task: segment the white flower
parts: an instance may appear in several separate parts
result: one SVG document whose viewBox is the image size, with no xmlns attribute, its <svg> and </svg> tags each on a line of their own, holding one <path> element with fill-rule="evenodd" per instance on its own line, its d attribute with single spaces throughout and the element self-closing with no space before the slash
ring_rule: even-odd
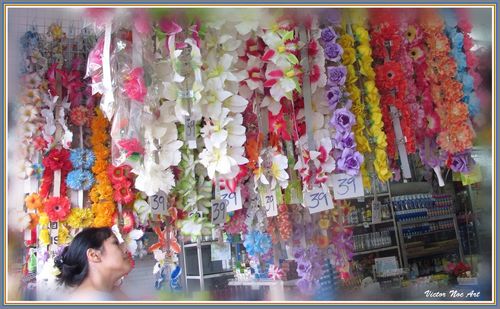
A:
<svg viewBox="0 0 500 309">
<path fill-rule="evenodd" d="M 233 55 L 228 54 L 224 54 L 218 61 L 215 65 L 209 64 L 207 87 L 219 88 L 223 88 L 225 80 L 234 81 L 238 81 L 237 77 L 231 72 L 232 63 L 234 59 Z"/>
<path fill-rule="evenodd" d="M 275 32 L 271 31 L 267 31 L 262 37 L 263 40 L 269 48 L 269 52 L 273 53 L 269 60 L 273 63 L 282 68 L 290 65 L 288 58 L 289 52 L 286 46 L 283 38 Z"/>
<path fill-rule="evenodd" d="M 19 112 L 20 116 L 20 121 L 23 123 L 30 122 L 34 120 L 38 117 L 38 110 L 35 106 L 31 105 L 22 105 Z"/>
<path fill-rule="evenodd" d="M 277 115 L 281 110 L 282 106 L 281 103 L 275 100 L 271 97 L 270 96 L 266 96 L 262 101 L 261 103 L 261 107 L 268 107 L 268 109 L 273 115 Z"/>
<path fill-rule="evenodd" d="M 128 250 L 133 256 L 137 255 L 138 244 L 137 243 L 138 240 L 143 237 L 144 233 L 142 230 L 137 229 L 133 229 L 127 234 L 125 236 L 124 240 L 126 244 Z"/>
<path fill-rule="evenodd" d="M 232 95 L 232 96 L 224 101 L 223 104 L 224 107 L 229 109 L 232 113 L 240 113 L 244 112 L 248 104 L 248 100 L 243 97 L 239 95 Z"/>
<path fill-rule="evenodd" d="M 237 176 L 240 171 L 240 170 L 239 166 L 245 164 L 249 162 L 247 158 L 244 156 L 245 152 L 245 148 L 243 147 L 229 147 L 227 151 L 228 156 L 229 156 L 236 161 L 237 165 L 233 165 L 231 168 L 231 172 L 223 175 L 222 176 L 227 179 L 232 179 Z"/>
<path fill-rule="evenodd" d="M 145 192 L 149 196 L 156 194 L 160 189 L 168 195 L 175 183 L 174 175 L 170 169 L 164 169 L 161 165 L 151 161 L 152 160 L 146 160 L 143 167 L 142 165 L 134 169 L 133 172 L 138 175 L 135 181 L 135 185 L 136 189 Z"/>
<path fill-rule="evenodd" d="M 237 147 L 241 146 L 245 143 L 246 139 L 246 134 L 245 136 L 246 128 L 242 125 L 243 121 L 243 116 L 240 114 L 235 114 L 230 122 L 228 123 L 227 128 L 228 135 L 227 140 L 229 146 Z"/>
<path fill-rule="evenodd" d="M 254 90 L 258 89 L 260 93 L 263 93 L 263 83 L 264 77 L 261 72 L 263 64 L 262 60 L 256 57 L 250 55 L 247 63 L 246 70 L 241 72 L 241 79 L 246 83 L 250 90 Z"/>
<path fill-rule="evenodd" d="M 280 153 L 274 153 L 272 156 L 272 161 L 271 166 L 269 170 L 264 170 L 264 167 L 259 167 L 255 176 L 256 180 L 260 180 L 263 184 L 267 185 L 270 184 L 272 190 L 276 187 L 277 183 L 284 189 L 288 186 L 288 182 L 289 176 L 286 170 L 288 167 L 288 158 Z M 264 161 L 259 157 L 259 166 Z M 271 178 L 271 182 L 267 179 L 266 174 Z"/>
<path fill-rule="evenodd" d="M 203 110 L 209 117 L 213 117 L 221 114 L 223 101 L 224 101 L 234 95 L 232 93 L 221 88 L 213 88 L 218 85 L 213 84 L 209 84 L 205 89 L 204 93 L 200 101 L 200 104 L 203 104 Z"/>
<path fill-rule="evenodd" d="M 237 163 L 232 157 L 227 154 L 227 144 L 225 141 L 219 145 L 214 145 L 210 139 L 205 139 L 205 149 L 199 154 L 200 162 L 207 170 L 208 175 L 212 180 L 215 176 L 215 172 L 219 172 L 221 174 L 226 174 L 231 171 L 231 167 L 237 165 Z"/>
<path fill-rule="evenodd" d="M 228 132 L 226 127 L 234 118 L 228 117 L 229 109 L 223 108 L 220 114 L 215 117 L 211 117 L 210 119 L 201 130 L 202 137 L 206 140 L 210 140 L 212 144 L 219 147 L 222 143 L 227 141 L 228 136 Z"/>
<path fill-rule="evenodd" d="M 146 224 L 149 216 L 151 213 L 151 207 L 146 201 L 141 199 L 137 199 L 134 203 L 134 210 L 137 215 L 138 221 L 141 224 Z"/>
</svg>

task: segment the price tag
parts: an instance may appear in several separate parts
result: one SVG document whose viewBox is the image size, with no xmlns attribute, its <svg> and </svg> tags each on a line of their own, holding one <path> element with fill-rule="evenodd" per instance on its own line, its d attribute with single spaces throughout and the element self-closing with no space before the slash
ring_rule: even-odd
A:
<svg viewBox="0 0 500 309">
<path fill-rule="evenodd" d="M 276 193 L 274 190 L 270 190 L 268 189 L 262 194 L 261 195 L 261 202 L 266 211 L 267 217 L 272 217 L 277 216 L 278 212 L 277 211 L 277 204 Z"/>
<path fill-rule="evenodd" d="M 304 202 L 305 206 L 309 209 L 310 214 L 321 212 L 326 210 L 333 209 L 333 202 L 329 190 L 326 188 L 320 187 L 316 187 L 309 191 L 304 191 Z"/>
<path fill-rule="evenodd" d="M 351 176 L 343 173 L 341 174 L 334 174 L 333 177 L 334 184 L 333 189 L 334 193 L 334 197 L 336 200 L 349 199 L 364 196 L 364 190 L 361 175 L 355 176 Z"/>
<path fill-rule="evenodd" d="M 236 192 L 232 192 L 227 188 L 225 189 L 220 191 L 220 195 L 221 199 L 227 201 L 227 209 L 226 207 L 227 212 L 238 210 L 243 208 L 242 204 L 241 193 L 240 187 L 237 187 L 235 191 Z"/>
<path fill-rule="evenodd" d="M 188 148 L 190 149 L 194 149 L 197 147 L 196 144 L 195 120 L 193 120 L 189 117 L 185 117 L 185 139 L 188 144 Z"/>
<path fill-rule="evenodd" d="M 218 243 L 215 243 L 211 244 L 211 261 L 230 260 L 231 258 L 231 250 L 230 243 L 224 243 L 220 244 Z"/>
<path fill-rule="evenodd" d="M 166 215 L 168 212 L 167 198 L 166 194 L 162 191 L 159 191 L 158 193 L 152 196 L 149 196 L 148 201 L 149 204 L 151 208 L 151 213 L 154 215 Z"/>
<path fill-rule="evenodd" d="M 50 232 L 51 244 L 56 245 L 58 245 L 58 222 L 50 222 Z"/>
<path fill-rule="evenodd" d="M 226 200 L 222 200 L 218 199 L 220 200 L 212 200 L 212 224 L 224 224 L 225 222 L 226 212 L 227 202 Z"/>
<path fill-rule="evenodd" d="M 376 200 L 372 201 L 372 223 L 380 223 L 381 221 L 381 202 L 379 201 L 374 201 Z"/>
<path fill-rule="evenodd" d="M 54 197 L 60 197 L 61 179 L 61 170 L 59 169 L 54 171 L 54 175 L 53 194 Z"/>
</svg>

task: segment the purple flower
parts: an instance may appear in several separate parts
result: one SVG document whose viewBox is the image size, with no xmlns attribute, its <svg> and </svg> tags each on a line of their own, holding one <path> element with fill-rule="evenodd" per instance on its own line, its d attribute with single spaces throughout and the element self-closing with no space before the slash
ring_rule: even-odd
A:
<svg viewBox="0 0 500 309">
<path fill-rule="evenodd" d="M 308 280 L 304 279 L 299 279 L 301 280 L 298 280 L 296 285 L 300 290 L 303 293 L 307 293 L 307 294 L 311 293 L 312 287 L 312 282 Z"/>
<path fill-rule="evenodd" d="M 295 250 L 294 255 L 294 259 L 297 260 L 301 259 L 304 255 L 304 250 L 305 249 L 299 248 Z"/>
<path fill-rule="evenodd" d="M 327 74 L 328 78 L 327 83 L 330 86 L 341 86 L 345 84 L 347 72 L 346 68 L 343 66 L 329 66 L 331 67 L 327 67 Z"/>
<path fill-rule="evenodd" d="M 328 20 L 331 24 L 335 25 L 339 25 L 341 22 L 341 13 L 339 10 L 333 9 L 335 10 L 328 10 Z"/>
<path fill-rule="evenodd" d="M 302 277 L 306 274 L 311 272 L 312 270 L 312 265 L 310 261 L 300 261 L 302 262 L 298 263 L 297 270 L 298 275 Z"/>
<path fill-rule="evenodd" d="M 360 153 L 349 148 L 345 148 L 340 158 L 337 162 L 337 168 L 342 171 L 349 175 L 354 176 L 358 174 L 359 170 L 364 158 Z"/>
<path fill-rule="evenodd" d="M 324 54 L 325 52 L 326 59 L 336 62 L 340 60 L 343 53 L 343 49 L 340 45 L 336 43 L 330 42 L 331 43 L 327 43 L 324 49 Z"/>
<path fill-rule="evenodd" d="M 330 109 L 333 110 L 337 107 L 336 106 L 342 97 L 342 92 L 339 87 L 332 87 L 327 91 L 327 95 L 326 95 L 329 105 Z"/>
<path fill-rule="evenodd" d="M 350 132 L 341 132 L 337 131 L 333 140 L 334 146 L 336 148 L 342 150 L 346 148 L 353 148 L 357 145 L 356 144 L 354 137 L 354 133 Z"/>
<path fill-rule="evenodd" d="M 324 28 L 321 33 L 321 39 L 325 42 L 329 42 L 336 39 L 337 37 L 336 33 L 331 29 L 327 27 L 328 28 Z"/>
<path fill-rule="evenodd" d="M 466 151 L 466 152 L 457 153 L 453 155 L 452 154 L 451 160 L 450 167 L 454 172 L 467 173 L 469 172 L 471 167 L 475 164 L 475 162 L 472 158 L 470 152 Z"/>
<path fill-rule="evenodd" d="M 330 125 L 335 128 L 337 132 L 342 132 L 342 133 L 346 132 L 351 131 L 352 126 L 355 124 L 355 118 L 353 114 L 348 110 L 345 108 L 339 108 L 341 109 L 336 109 L 330 121 Z"/>
</svg>

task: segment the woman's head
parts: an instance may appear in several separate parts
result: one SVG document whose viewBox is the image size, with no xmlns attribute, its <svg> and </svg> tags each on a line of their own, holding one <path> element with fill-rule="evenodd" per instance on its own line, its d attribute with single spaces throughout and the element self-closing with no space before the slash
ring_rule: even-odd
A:
<svg viewBox="0 0 500 309">
<path fill-rule="evenodd" d="M 58 277 L 59 281 L 68 286 L 77 286 L 81 284 L 91 271 L 98 273 L 107 278 L 119 278 L 129 272 L 131 268 L 129 257 L 124 246 L 120 245 L 116 237 L 110 228 L 105 227 L 103 228 L 87 228 L 77 234 L 69 246 L 65 248 L 62 253 L 56 260 L 56 265 L 61 272 Z"/>
</svg>

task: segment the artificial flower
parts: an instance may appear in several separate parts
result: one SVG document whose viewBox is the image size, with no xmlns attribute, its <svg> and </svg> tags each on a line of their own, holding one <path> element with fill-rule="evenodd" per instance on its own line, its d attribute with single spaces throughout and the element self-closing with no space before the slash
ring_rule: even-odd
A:
<svg viewBox="0 0 500 309">
<path fill-rule="evenodd" d="M 27 209 L 33 210 L 37 210 L 39 212 L 43 211 L 44 207 L 42 200 L 38 193 L 32 193 L 26 197 L 25 200 L 26 205 Z"/>
<path fill-rule="evenodd" d="M 342 86 L 345 84 L 347 75 L 347 71 L 346 67 L 342 66 L 330 66 L 326 68 L 327 72 L 327 85 L 332 86 Z"/>
<path fill-rule="evenodd" d="M 66 183 L 71 189 L 78 191 L 79 190 L 87 190 L 91 189 L 95 181 L 94 176 L 90 171 L 86 170 L 82 170 L 76 169 L 67 174 Z"/>
<path fill-rule="evenodd" d="M 151 213 L 151 207 L 146 201 L 141 199 L 137 199 L 134 203 L 134 211 L 136 214 L 138 218 L 138 223 L 143 225 L 147 223 L 148 218 Z M 168 208 L 171 209 L 172 207 Z"/>
<path fill-rule="evenodd" d="M 78 148 L 71 150 L 70 158 L 69 158 L 73 166 L 73 168 L 77 169 L 81 168 L 86 169 L 90 169 L 94 164 L 96 158 L 92 150 L 85 148 Z"/>
<path fill-rule="evenodd" d="M 362 163 L 364 159 L 362 154 L 356 151 L 356 152 L 349 148 L 345 148 L 342 153 L 341 157 L 337 160 L 337 169 L 344 172 L 349 175 L 354 176 L 358 173 Z"/>
<path fill-rule="evenodd" d="M 135 188 L 146 193 L 149 196 L 156 194 L 161 189 L 165 194 L 169 194 L 171 190 L 175 183 L 174 175 L 170 169 L 165 169 L 160 165 L 156 163 L 148 161 L 144 163 L 146 165 L 134 168 L 133 172 L 138 175 L 135 181 Z"/>
<path fill-rule="evenodd" d="M 125 78 L 124 85 L 124 91 L 127 96 L 132 99 L 142 103 L 144 102 L 144 99 L 147 93 L 147 88 L 143 77 L 144 73 L 143 68 L 135 68 L 131 70 Z"/>
<path fill-rule="evenodd" d="M 126 152 L 126 156 L 129 157 L 133 156 L 142 155 L 144 154 L 144 148 L 141 144 L 139 140 L 135 138 L 131 138 L 129 139 L 122 139 L 118 141 L 118 145 L 123 148 Z"/>
<path fill-rule="evenodd" d="M 135 225 L 135 223 L 134 216 L 132 212 L 128 210 L 125 210 L 120 214 L 123 220 L 122 232 L 126 234 L 131 232 Z M 113 217 L 114 226 L 115 225 L 119 225 L 118 219 L 119 215 L 116 211 Z"/>
<path fill-rule="evenodd" d="M 70 114 L 70 119 L 73 124 L 77 126 L 85 126 L 89 121 L 89 111 L 87 107 L 82 105 L 76 107 L 71 109 Z"/>
<path fill-rule="evenodd" d="M 134 201 L 135 197 L 134 193 L 131 187 L 131 182 L 127 180 L 119 182 L 117 182 L 113 183 L 114 194 L 113 195 L 115 202 L 123 204 L 128 204 Z"/>
<path fill-rule="evenodd" d="M 51 197 L 45 201 L 44 206 L 45 212 L 49 218 L 53 222 L 62 221 L 66 219 L 70 213 L 71 209 L 70 203 L 67 197 Z"/>
<path fill-rule="evenodd" d="M 244 244 L 245 248 L 249 255 L 253 256 L 266 254 L 272 247 L 271 239 L 269 235 L 265 233 L 258 231 L 254 230 L 244 236 Z"/>
<path fill-rule="evenodd" d="M 91 226 L 94 219 L 93 214 L 90 208 L 72 208 L 70 214 L 67 219 L 66 222 L 70 227 L 74 229 L 90 227 Z"/>
</svg>

